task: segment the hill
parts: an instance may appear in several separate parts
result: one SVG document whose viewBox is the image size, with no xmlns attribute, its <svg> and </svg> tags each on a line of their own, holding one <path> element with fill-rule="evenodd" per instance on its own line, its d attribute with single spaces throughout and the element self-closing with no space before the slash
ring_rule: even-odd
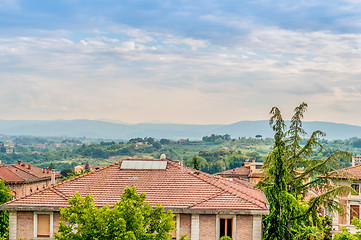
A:
<svg viewBox="0 0 361 240">
<path fill-rule="evenodd" d="M 147 137 L 175 139 L 200 139 L 204 136 L 212 134 L 230 134 L 232 138 L 253 137 L 258 134 L 263 136 L 263 138 L 272 137 L 273 133 L 266 120 L 258 121 L 242 121 L 227 125 L 206 125 L 184 124 L 160 123 L 148 123 L 134 124 L 114 123 L 105 121 L 80 119 L 78 120 L 53 120 L 49 121 L 35 120 L 0 120 L 0 134 L 9 135 L 57 136 L 78 137 L 85 137 L 109 139 L 128 139 L 138 137 Z M 304 127 L 306 131 L 310 133 L 315 130 L 321 130 L 327 133 L 326 139 L 332 140 L 337 139 L 346 139 L 354 137 L 361 137 L 361 126 L 334 123 L 330 122 L 304 122 Z"/>
</svg>

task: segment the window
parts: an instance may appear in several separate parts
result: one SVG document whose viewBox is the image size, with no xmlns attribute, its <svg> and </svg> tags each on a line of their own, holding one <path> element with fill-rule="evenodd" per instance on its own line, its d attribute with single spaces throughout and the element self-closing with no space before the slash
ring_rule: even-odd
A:
<svg viewBox="0 0 361 240">
<path fill-rule="evenodd" d="M 37 217 L 37 237 L 50 237 L 50 214 L 38 214 Z"/>
<path fill-rule="evenodd" d="M 350 205 L 350 225 L 351 223 L 351 222 L 354 217 L 359 218 L 359 205 Z"/>
<path fill-rule="evenodd" d="M 233 219 L 231 218 L 220 218 L 219 221 L 219 237 L 226 236 L 228 236 L 232 238 L 233 223 Z"/>
<path fill-rule="evenodd" d="M 359 184 L 352 184 L 351 186 L 357 193 L 358 195 L 359 193 Z"/>
<path fill-rule="evenodd" d="M 53 237 L 53 213 L 51 212 L 34 212 L 34 238 L 49 238 Z"/>
</svg>

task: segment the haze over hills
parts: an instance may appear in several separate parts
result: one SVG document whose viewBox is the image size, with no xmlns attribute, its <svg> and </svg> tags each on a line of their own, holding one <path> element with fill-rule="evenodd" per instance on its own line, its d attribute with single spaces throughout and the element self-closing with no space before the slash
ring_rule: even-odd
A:
<svg viewBox="0 0 361 240">
<path fill-rule="evenodd" d="M 267 120 L 255 121 L 242 121 L 227 125 L 218 124 L 212 125 L 179 124 L 165 123 L 145 123 L 135 124 L 115 123 L 106 121 L 80 119 L 77 120 L 0 120 L 0 134 L 7 135 L 18 135 L 51 136 L 84 137 L 110 139 L 128 139 L 138 137 L 147 137 L 175 139 L 185 138 L 194 139 L 200 139 L 204 136 L 212 134 L 230 134 L 232 138 L 245 137 L 254 137 L 259 134 L 265 137 L 273 137 L 273 133 L 269 125 Z M 354 137 L 361 137 L 361 126 L 328 122 L 318 122 L 304 122 L 304 129 L 309 133 L 315 130 L 320 130 L 326 133 L 326 139 L 332 140 L 337 139 L 346 139 Z"/>
</svg>

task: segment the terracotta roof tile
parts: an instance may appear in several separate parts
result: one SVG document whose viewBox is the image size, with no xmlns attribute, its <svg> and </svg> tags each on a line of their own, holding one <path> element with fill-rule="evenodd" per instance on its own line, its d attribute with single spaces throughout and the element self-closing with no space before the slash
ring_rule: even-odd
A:
<svg viewBox="0 0 361 240">
<path fill-rule="evenodd" d="M 357 166 L 353 166 L 341 169 L 334 171 L 333 171 L 329 173 L 330 177 L 337 178 L 346 178 L 361 179 L 361 165 L 355 165 Z"/>
<path fill-rule="evenodd" d="M 43 169 L 33 166 L 24 164 L 18 165 L 20 164 L 12 164 L 10 165 L 0 164 L 0 179 L 4 180 L 7 183 L 18 183 L 36 181 L 42 179 L 50 179 L 51 177 L 51 172 L 47 173 L 47 171 L 43 172 Z M 56 175 L 58 177 L 60 176 L 60 172 L 57 172 Z"/>
<path fill-rule="evenodd" d="M 83 197 L 91 193 L 97 206 L 101 206 L 108 203 L 111 206 L 120 200 L 120 196 L 123 192 L 126 186 L 136 186 L 138 192 L 144 192 L 146 195 L 146 201 L 154 205 L 159 203 L 166 208 L 199 209 L 244 209 L 267 210 L 267 201 L 264 195 L 260 190 L 254 189 L 252 185 L 238 181 L 232 181 L 184 167 L 182 172 L 180 166 L 176 163 L 168 161 L 166 170 L 136 169 L 120 169 L 121 162 L 109 166 L 60 183 L 49 188 L 35 193 L 31 195 L 14 200 L 5 204 L 9 206 L 67 206 L 67 200 L 77 192 L 81 193 Z"/>
<path fill-rule="evenodd" d="M 227 170 L 216 174 L 219 175 L 238 175 L 246 177 L 250 174 L 250 167 L 248 166 L 243 166 L 238 168 Z"/>
</svg>

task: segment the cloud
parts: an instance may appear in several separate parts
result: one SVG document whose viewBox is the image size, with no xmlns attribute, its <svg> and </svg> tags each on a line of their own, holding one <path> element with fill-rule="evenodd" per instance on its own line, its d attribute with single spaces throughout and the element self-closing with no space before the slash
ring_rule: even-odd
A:
<svg viewBox="0 0 361 240">
<path fill-rule="evenodd" d="M 313 119 L 324 120 L 334 119 L 342 121 L 338 113 L 348 114 L 347 121 L 357 113 L 351 111 L 360 104 L 361 33 L 350 23 L 359 19 L 355 9 L 359 9 L 359 3 L 347 1 L 340 10 L 335 10 L 342 5 L 335 3 L 324 4 L 320 1 L 307 2 L 264 1 L 229 1 L 228 5 L 219 1 L 160 1 L 144 2 L 125 1 L 120 5 L 110 1 L 108 7 L 96 0 L 92 4 L 81 1 L 63 1 L 58 12 L 46 5 L 36 10 L 36 6 L 9 1 L 9 7 L 13 5 L 9 20 L 14 26 L 0 26 L 5 33 L 0 39 L 0 101 L 9 103 L 0 106 L 3 118 L 45 119 L 60 118 L 110 118 L 133 122 L 144 122 L 158 119 L 163 121 L 197 123 L 211 123 L 234 122 L 247 119 L 265 119 L 270 106 L 278 105 L 284 108 L 291 108 L 305 100 L 316 109 L 309 114 Z M 14 19 L 26 12 L 28 17 L 18 19 L 21 23 L 30 19 L 28 25 L 16 25 Z M 308 10 L 317 11 L 322 7 L 326 8 L 318 15 L 311 15 Z M 63 12 L 68 11 L 68 20 L 60 21 Z M 321 19 L 330 17 L 333 23 Z M 164 119 L 159 119 L 160 111 Z M 330 109 L 326 114 L 324 109 Z"/>
</svg>

